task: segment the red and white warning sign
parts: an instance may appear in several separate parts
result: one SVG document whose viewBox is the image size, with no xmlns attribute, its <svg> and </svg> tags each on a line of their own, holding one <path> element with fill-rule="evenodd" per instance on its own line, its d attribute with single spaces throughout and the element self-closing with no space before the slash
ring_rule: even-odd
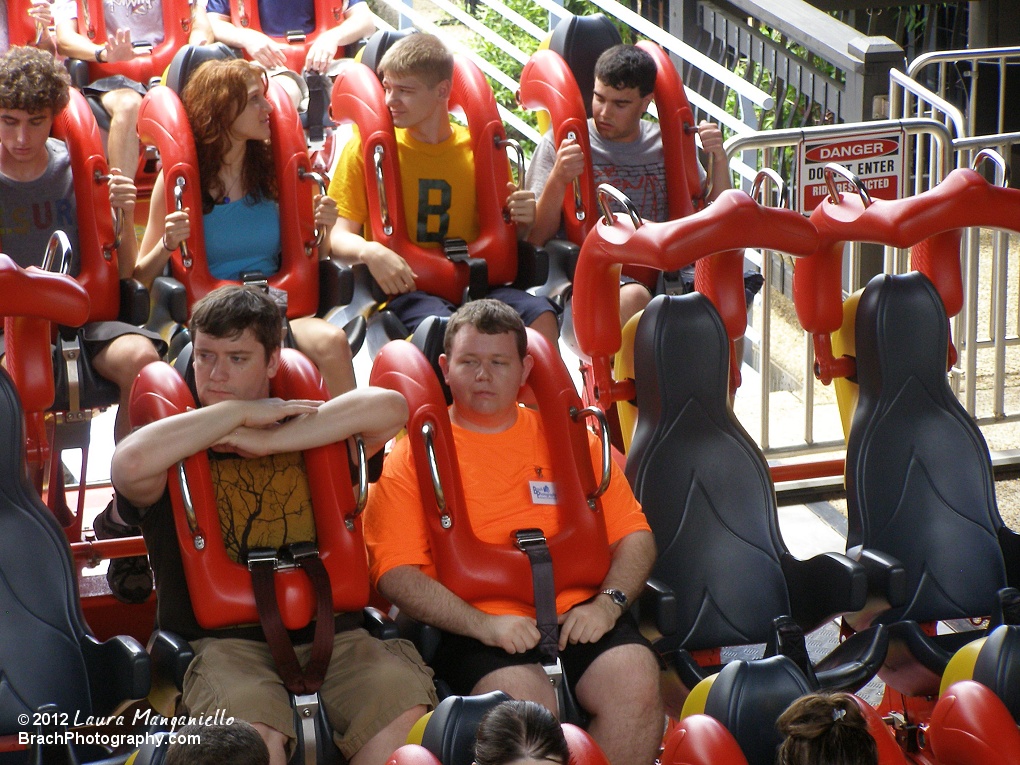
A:
<svg viewBox="0 0 1020 765">
<path fill-rule="evenodd" d="M 902 195 L 903 162 L 903 131 L 889 130 L 801 141 L 798 153 L 799 203 L 801 213 L 809 214 L 828 194 L 824 170 L 825 164 L 834 163 L 842 165 L 859 178 L 873 199 L 896 199 Z M 841 174 L 835 174 L 834 179 L 840 192 L 857 193 L 850 182 Z"/>
</svg>

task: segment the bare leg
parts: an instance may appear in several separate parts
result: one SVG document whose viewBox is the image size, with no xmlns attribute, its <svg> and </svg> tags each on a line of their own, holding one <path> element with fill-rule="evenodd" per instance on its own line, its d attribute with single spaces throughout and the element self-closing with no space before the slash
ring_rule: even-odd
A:
<svg viewBox="0 0 1020 765">
<path fill-rule="evenodd" d="M 630 282 L 620 286 L 620 327 L 625 326 L 628 320 L 646 307 L 651 299 L 651 295 L 646 287 L 642 284 Z"/>
<path fill-rule="evenodd" d="M 131 387 L 138 374 L 145 365 L 161 359 L 151 341 L 144 336 L 128 334 L 118 337 L 103 348 L 93 359 L 94 368 L 99 375 L 115 383 L 119 390 L 119 404 L 115 427 L 115 440 L 119 440 L 129 433 L 131 428 L 128 415 L 129 402 Z"/>
<path fill-rule="evenodd" d="M 134 178 L 138 164 L 139 152 L 139 140 L 136 127 L 138 111 L 143 97 L 131 89 L 119 89 L 104 94 L 101 99 L 103 107 L 110 113 L 111 117 L 107 147 L 107 157 L 111 167 L 119 168 L 124 175 Z"/>
<path fill-rule="evenodd" d="M 290 325 L 298 349 L 307 356 L 318 368 L 332 397 L 354 389 L 356 384 L 351 350 L 344 330 L 321 319 L 309 317 L 291 320 Z"/>
<path fill-rule="evenodd" d="M 407 736 L 413 725 L 429 710 L 423 705 L 417 705 L 401 715 L 367 741 L 362 747 L 350 760 L 350 765 L 384 765 L 395 750 L 406 743 Z"/>
<path fill-rule="evenodd" d="M 664 730 L 664 713 L 660 690 L 659 668 L 653 653 L 644 646 L 624 645 L 611 649 L 597 658 L 577 683 L 577 701 L 593 716 L 588 730 L 613 765 L 648 765 L 653 762 L 658 752 Z"/>
<path fill-rule="evenodd" d="M 285 745 L 286 745 L 286 736 L 281 732 L 265 724 L 256 722 L 251 724 L 263 739 L 270 753 L 269 765 L 286 765 L 287 761 Z"/>
<path fill-rule="evenodd" d="M 550 311 L 546 311 L 541 314 L 530 326 L 548 339 L 558 351 L 559 331 L 558 323 L 554 312 Z"/>
<path fill-rule="evenodd" d="M 472 690 L 473 695 L 488 693 L 497 690 L 501 690 L 517 700 L 531 700 L 541 704 L 558 716 L 557 701 L 554 688 L 539 664 L 506 667 L 491 672 L 480 679 Z"/>
</svg>

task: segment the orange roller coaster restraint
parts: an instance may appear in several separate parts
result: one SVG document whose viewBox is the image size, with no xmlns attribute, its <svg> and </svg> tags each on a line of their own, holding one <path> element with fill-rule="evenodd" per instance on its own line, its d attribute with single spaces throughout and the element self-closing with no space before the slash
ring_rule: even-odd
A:
<svg viewBox="0 0 1020 765">
<path fill-rule="evenodd" d="M 291 318 L 314 315 L 318 307 L 318 255 L 314 243 L 314 212 L 312 203 L 313 185 L 299 179 L 300 171 L 312 171 L 298 114 L 280 85 L 270 80 L 269 98 L 273 106 L 271 116 L 272 144 L 278 184 L 282 249 L 280 269 L 268 279 L 270 285 L 288 292 L 287 314 Z M 229 282 L 217 279 L 210 274 L 205 254 L 201 191 L 194 140 L 188 120 L 178 96 L 167 86 L 155 86 L 143 99 L 138 118 L 138 132 L 143 143 L 155 145 L 161 153 L 167 212 L 175 210 L 174 189 L 180 178 L 184 180 L 183 205 L 191 210 L 191 234 L 186 242 L 190 258 L 185 259 L 180 248 L 173 253 L 170 260 L 173 276 L 186 286 L 189 305 L 214 289 Z"/>
<path fill-rule="evenodd" d="M 299 74 L 303 72 L 308 49 L 320 34 L 339 25 L 344 20 L 345 0 L 315 0 L 315 28 L 300 39 L 292 41 L 284 37 L 273 38 L 288 45 L 286 52 L 287 68 Z M 262 31 L 257 0 L 230 0 L 231 22 L 236 26 Z"/>
<path fill-rule="evenodd" d="M 952 171 L 937 187 L 912 197 L 895 200 L 875 200 L 867 207 L 856 194 L 841 194 L 838 204 L 827 197 L 812 213 L 811 220 L 818 232 L 819 240 L 817 251 L 798 263 L 794 275 L 794 300 L 800 324 L 815 336 L 817 358 L 821 369 L 833 362 L 830 351 L 826 359 L 824 351 L 828 334 L 840 328 L 842 321 L 842 269 L 844 242 L 869 242 L 900 248 L 912 248 L 911 265 L 930 279 L 939 293 L 950 317 L 959 313 L 963 304 L 963 294 L 960 249 L 962 229 L 975 226 L 1020 231 L 1020 191 L 991 185 L 976 171 L 963 168 Z M 823 345 L 820 354 L 818 344 L 821 337 Z"/>
<path fill-rule="evenodd" d="M 250 573 L 246 565 L 231 561 L 224 546 L 207 453 L 203 451 L 183 461 L 183 470 L 194 511 L 194 528 L 189 522 L 177 466 L 168 470 L 168 482 L 184 570 L 198 623 L 204 628 L 212 629 L 259 622 Z M 344 521 L 353 518 L 355 503 L 344 444 L 332 444 L 303 452 L 315 516 L 318 552 L 331 581 L 334 612 L 358 611 L 368 603 L 369 592 L 367 557 L 360 520 L 354 518 L 350 529 Z M 186 383 L 173 368 L 162 362 L 154 362 L 143 369 L 132 388 L 131 419 L 138 426 L 196 407 Z M 271 385 L 271 395 L 286 399 L 327 399 L 319 374 L 299 352 L 284 348 L 281 353 L 281 366 Z M 276 593 L 285 626 L 289 629 L 303 628 L 314 617 L 316 601 L 312 585 L 300 568 L 275 572 Z"/>
<path fill-rule="evenodd" d="M 685 218 L 661 223 L 646 223 L 636 229 L 627 216 L 618 213 L 611 225 L 601 219 L 582 246 L 574 278 L 574 325 L 576 337 L 583 352 L 592 358 L 595 381 L 601 396 L 612 399 L 610 360 L 622 344 L 619 322 L 619 276 L 621 263 L 629 263 L 673 270 L 723 251 L 759 247 L 805 257 L 816 250 L 817 234 L 810 222 L 791 210 L 761 206 L 743 192 L 728 189 L 710 206 Z M 722 272 L 709 296 L 719 311 L 731 338 L 740 336 L 747 324 L 742 273 L 738 268 Z"/>
<path fill-rule="evenodd" d="M 353 122 L 359 128 L 366 176 L 370 238 L 400 254 L 417 274 L 417 288 L 458 304 L 462 302 L 469 276 L 467 265 L 447 260 L 438 249 L 424 247 L 411 240 L 407 230 L 394 129 L 380 82 L 371 68 L 351 61 L 342 68 L 335 81 L 331 102 L 331 115 L 336 122 Z M 505 188 L 511 177 L 505 148 L 498 144 L 507 137 L 490 87 L 476 64 L 456 55 L 450 107 L 464 111 L 471 136 L 475 170 L 479 232 L 478 239 L 468 244 L 469 256 L 487 261 L 489 284 L 500 285 L 513 282 L 517 272 L 517 241 L 515 225 L 504 218 Z M 376 180 L 376 152 L 381 149 L 381 163 L 383 198 Z"/>
<path fill-rule="evenodd" d="M 99 63 L 93 60 L 88 61 L 90 82 L 117 73 L 146 85 L 151 79 L 160 77 L 167 67 L 176 51 L 187 42 L 191 29 L 191 3 L 187 0 L 162 0 L 164 39 L 154 46 L 150 53 L 138 53 L 129 61 L 110 63 Z M 78 31 L 98 46 L 104 44 L 108 39 L 103 8 L 103 0 L 76 0 L 78 7 Z M 27 44 L 35 39 L 37 32 L 33 25 L 28 23 L 27 9 L 31 4 L 30 0 L 9 0 L 9 18 L 21 20 L 11 31 L 11 44 Z"/>
<path fill-rule="evenodd" d="M 529 558 L 508 538 L 505 544 L 490 544 L 478 540 L 467 520 L 465 502 L 447 407 L 434 371 L 424 356 L 411 342 L 395 341 L 383 346 L 373 366 L 371 384 L 396 390 L 405 396 L 411 413 L 407 429 L 428 524 L 431 552 L 442 583 L 465 601 L 497 597 L 533 606 L 533 588 L 521 584 L 531 581 Z M 573 423 L 569 414 L 571 408 L 581 409 L 580 401 L 561 360 L 545 339 L 529 329 L 529 351 L 536 360 L 528 380 L 540 407 L 556 479 L 561 532 L 548 540 L 557 591 L 578 586 L 599 587 L 610 565 L 605 521 L 598 499 L 590 509 L 587 498 L 596 486 L 584 422 Z M 431 429 L 436 464 L 446 506 L 441 509 L 430 473 L 430 460 L 423 428 Z"/>
</svg>

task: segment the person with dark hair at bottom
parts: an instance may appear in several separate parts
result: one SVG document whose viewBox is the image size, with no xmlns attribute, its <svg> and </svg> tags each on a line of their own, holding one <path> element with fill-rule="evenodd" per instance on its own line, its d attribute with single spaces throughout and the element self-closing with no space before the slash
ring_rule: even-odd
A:
<svg viewBox="0 0 1020 765">
<path fill-rule="evenodd" d="M 500 704 L 485 714 L 478 726 L 476 737 L 474 765 L 522 765 L 526 763 L 562 765 L 568 765 L 570 754 L 560 723 L 548 709 L 533 701 L 510 700 Z"/>
<path fill-rule="evenodd" d="M 195 656 L 185 675 L 180 705 L 190 715 L 222 713 L 250 721 L 268 745 L 272 765 L 284 765 L 296 739 L 294 712 L 260 625 L 210 630 L 198 625 L 184 573 L 166 472 L 180 461 L 205 450 L 208 455 L 229 557 L 236 562 L 246 560 L 250 549 L 313 541 L 315 532 L 314 512 L 336 512 L 336 507 L 313 508 L 303 452 L 361 434 L 368 456 L 376 452 L 405 425 L 408 405 L 396 392 L 370 387 L 350 391 L 327 401 L 270 399 L 270 380 L 280 370 L 280 316 L 274 300 L 253 285 L 234 285 L 218 288 L 195 303 L 191 323 L 197 408 L 150 423 L 134 431 L 117 445 L 110 468 L 122 515 L 141 526 L 156 577 L 158 626 L 191 641 Z M 436 702 L 432 676 L 409 641 L 375 639 L 362 626 L 361 611 L 338 615 L 331 656 L 320 692 L 336 745 L 351 765 L 383 765 L 392 751 L 402 744 L 414 723 Z M 312 624 L 292 636 L 299 662 L 309 661 Z"/>
<path fill-rule="evenodd" d="M 163 765 L 270 765 L 270 756 L 266 745 L 253 726 L 243 720 L 235 720 L 232 724 L 212 725 L 187 725 L 174 732 L 172 741 L 168 746 Z"/>
<path fill-rule="evenodd" d="M 467 521 L 481 543 L 502 544 L 521 528 L 540 528 L 549 539 L 559 535 L 563 516 L 555 496 L 556 476 L 541 414 L 518 404 L 517 397 L 533 366 L 522 318 L 499 300 L 483 299 L 466 303 L 449 318 L 439 363 L 454 400 L 449 410 Z M 399 440 L 384 464 L 382 476 L 370 491 L 365 514 L 365 534 L 370 556 L 370 574 L 380 594 L 404 613 L 442 631 L 433 667 L 457 695 L 502 691 L 517 699 L 528 699 L 556 708 L 556 693 L 542 666 L 541 638 L 534 603 L 484 591 L 466 601 L 443 583 L 433 555 L 417 471 L 408 439 Z M 600 501 L 604 520 L 603 550 L 579 549 L 577 555 L 601 556 L 607 564 L 602 578 L 555 592 L 559 653 L 567 681 L 579 705 L 591 716 L 588 732 L 615 765 L 646 765 L 654 759 L 664 730 L 658 660 L 638 628 L 628 604 L 642 591 L 655 557 L 655 543 L 643 513 L 621 470 L 613 463 L 610 482 Z M 593 467 L 602 463 L 600 439 L 589 433 L 588 442 Z"/>
<path fill-rule="evenodd" d="M 868 730 L 866 719 L 860 710 L 854 697 L 846 693 L 811 693 L 793 702 L 777 721 L 778 730 L 786 736 L 778 751 L 776 765 L 878 765 L 877 744 Z"/>
</svg>

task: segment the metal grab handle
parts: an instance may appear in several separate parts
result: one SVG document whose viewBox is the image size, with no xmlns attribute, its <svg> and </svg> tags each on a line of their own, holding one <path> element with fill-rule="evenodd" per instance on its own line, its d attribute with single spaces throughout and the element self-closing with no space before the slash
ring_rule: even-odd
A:
<svg viewBox="0 0 1020 765">
<path fill-rule="evenodd" d="M 345 517 L 345 525 L 349 531 L 354 531 L 354 520 L 364 511 L 368 498 L 368 463 L 364 440 L 361 434 L 355 434 L 353 437 L 355 445 L 358 471 L 358 490 L 355 509 Z"/>
<path fill-rule="evenodd" d="M 203 536 L 199 532 L 199 528 L 185 469 L 184 461 L 179 461 L 176 466 L 176 476 L 180 488 L 185 515 L 192 537 L 193 544 L 197 550 L 202 550 L 205 546 L 205 541 Z"/>
<path fill-rule="evenodd" d="M 583 417 L 595 417 L 599 425 L 599 433 L 602 449 L 602 475 L 600 484 L 592 494 L 588 496 L 588 506 L 594 509 L 596 499 L 604 494 L 609 487 L 611 474 L 611 457 L 609 425 L 605 414 L 601 409 L 592 406 L 580 410 L 573 406 L 570 410 L 570 416 L 576 422 Z"/>
<path fill-rule="evenodd" d="M 184 208 L 184 193 L 187 183 L 184 176 L 178 176 L 175 181 L 173 189 L 174 207 L 175 211 L 182 211 Z M 183 265 L 186 268 L 191 268 L 193 263 L 186 240 L 182 240 L 179 246 L 181 252 Z"/>
<path fill-rule="evenodd" d="M 442 528 L 447 529 L 452 526 L 452 521 L 446 509 L 445 493 L 442 486 L 434 445 L 435 428 L 431 422 L 426 422 L 421 428 L 430 475 L 437 504 L 440 511 L 440 520 Z"/>
<path fill-rule="evenodd" d="M 777 191 L 777 207 L 781 208 L 785 206 L 784 203 L 787 188 L 785 183 L 781 176 L 773 168 L 763 168 L 758 171 L 755 177 L 752 184 L 750 195 L 754 199 L 758 199 L 762 189 L 766 180 L 770 180 L 775 186 Z M 767 198 L 761 197 L 761 203 L 767 206 Z"/>
<path fill-rule="evenodd" d="M 827 163 L 824 168 L 826 186 L 827 186 L 829 194 L 829 198 L 833 203 L 838 205 L 840 202 L 839 193 L 835 183 L 835 174 L 841 175 L 853 185 L 859 196 L 864 204 L 865 208 L 869 207 L 873 201 L 860 178 L 844 166 L 837 163 Z"/>
<path fill-rule="evenodd" d="M 572 182 L 573 190 L 575 213 L 575 218 L 579 221 L 584 221 L 586 218 L 586 211 L 583 200 L 580 180 L 579 176 L 574 178 Z M 573 131 L 569 131 L 566 136 L 567 140 L 577 141 L 577 134 Z"/>
<path fill-rule="evenodd" d="M 51 272 L 55 271 L 58 252 L 60 255 L 58 272 L 69 276 L 73 254 L 69 240 L 65 232 L 58 229 L 53 232 L 49 238 L 40 269 Z"/>
<path fill-rule="evenodd" d="M 388 236 L 392 235 L 394 230 L 392 222 L 390 218 L 383 171 L 383 161 L 385 153 L 385 149 L 381 146 L 376 146 L 373 153 L 373 160 L 378 194 L 380 202 L 380 210 L 382 221 L 383 233 Z"/>
<path fill-rule="evenodd" d="M 119 249 L 121 242 L 121 237 L 124 226 L 124 211 L 119 208 L 113 208 L 111 204 L 111 212 L 113 220 L 114 239 L 113 244 L 111 249 Z M 103 174 L 96 170 L 94 172 L 94 181 L 97 183 L 106 183 L 111 179 L 111 174 Z M 107 260 L 111 257 L 109 252 L 106 253 Z"/>
<path fill-rule="evenodd" d="M 643 221 L 633 202 L 621 191 L 607 183 L 601 183 L 597 189 L 597 199 L 604 221 L 608 225 L 613 225 L 614 219 L 608 205 L 610 197 L 626 208 L 628 214 L 636 230 L 643 225 Z"/>
<path fill-rule="evenodd" d="M 522 190 L 525 186 L 525 158 L 523 150 L 519 142 L 513 139 L 502 139 L 495 137 L 495 145 L 499 148 L 509 148 L 513 149 L 516 155 L 517 181 L 517 190 Z"/>
<path fill-rule="evenodd" d="M 995 185 L 1001 187 L 1005 187 L 1008 181 L 1009 169 L 1002 155 L 991 149 L 986 148 L 979 151 L 972 161 L 971 168 L 977 170 L 980 164 L 986 160 L 992 163 L 996 166 Z"/>
<path fill-rule="evenodd" d="M 300 181 L 311 180 L 318 184 L 321 196 L 326 196 L 328 193 L 328 186 L 325 178 L 320 172 L 307 170 L 302 167 L 298 167 L 298 177 Z M 316 248 L 321 247 L 325 239 L 326 229 L 323 227 L 316 226 L 314 230 L 315 242 Z"/>
</svg>

